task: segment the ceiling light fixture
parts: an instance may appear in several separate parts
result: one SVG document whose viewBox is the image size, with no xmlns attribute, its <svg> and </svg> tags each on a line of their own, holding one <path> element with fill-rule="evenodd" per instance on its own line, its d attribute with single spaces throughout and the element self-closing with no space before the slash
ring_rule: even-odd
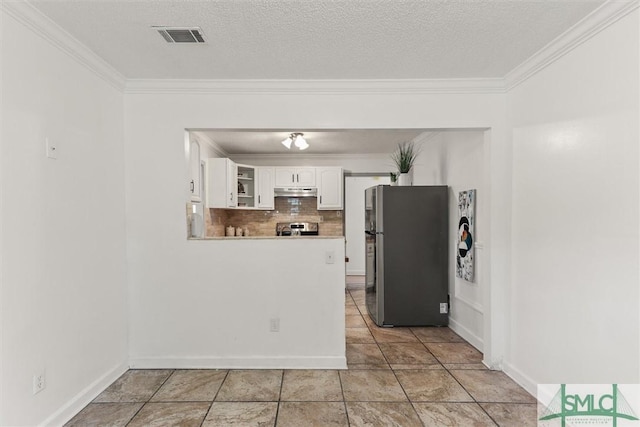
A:
<svg viewBox="0 0 640 427">
<path fill-rule="evenodd" d="M 286 139 L 281 142 L 287 149 L 291 149 L 292 142 L 299 150 L 305 150 L 310 146 L 307 142 L 303 137 L 304 133 L 291 133 Z"/>
</svg>

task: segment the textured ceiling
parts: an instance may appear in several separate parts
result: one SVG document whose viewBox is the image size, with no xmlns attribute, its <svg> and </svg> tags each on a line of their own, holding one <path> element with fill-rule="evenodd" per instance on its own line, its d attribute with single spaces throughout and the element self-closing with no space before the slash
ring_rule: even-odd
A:
<svg viewBox="0 0 640 427">
<path fill-rule="evenodd" d="M 204 130 L 195 131 L 196 135 L 203 134 L 230 155 L 245 154 L 302 154 L 306 155 L 327 154 L 368 154 L 391 153 L 396 149 L 399 143 L 413 140 L 425 132 L 425 130 L 414 129 L 410 130 L 376 129 L 348 130 L 301 130 L 297 129 L 289 131 L 265 130 L 224 131 Z M 303 132 L 310 146 L 307 150 L 301 151 L 294 148 L 290 150 L 280 143 L 292 132 Z"/>
<path fill-rule="evenodd" d="M 128 78 L 207 79 L 387 79 L 480 78 L 503 77 L 511 70 L 600 5 L 604 0 L 449 0 L 414 1 L 398 0 L 240 0 L 232 1 L 146 0 L 142 1 L 46 0 L 31 3 Z M 150 26 L 201 26 L 208 43 L 203 45 L 167 44 Z"/>
</svg>

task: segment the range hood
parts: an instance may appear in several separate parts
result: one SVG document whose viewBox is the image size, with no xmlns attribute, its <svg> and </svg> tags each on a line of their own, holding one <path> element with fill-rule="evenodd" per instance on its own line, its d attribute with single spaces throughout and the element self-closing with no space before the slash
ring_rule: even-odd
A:
<svg viewBox="0 0 640 427">
<path fill-rule="evenodd" d="M 317 197 L 317 188 L 314 187 L 310 188 L 274 188 L 274 193 L 275 197 Z"/>
</svg>

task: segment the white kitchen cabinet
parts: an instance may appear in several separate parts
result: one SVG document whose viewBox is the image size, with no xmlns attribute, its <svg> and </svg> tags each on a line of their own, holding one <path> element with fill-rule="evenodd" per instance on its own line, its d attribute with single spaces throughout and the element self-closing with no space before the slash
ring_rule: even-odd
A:
<svg viewBox="0 0 640 427">
<path fill-rule="evenodd" d="M 277 167 L 275 170 L 275 187 L 291 188 L 300 187 L 316 187 L 316 169 L 312 167 Z"/>
<path fill-rule="evenodd" d="M 274 198 L 275 176 L 275 169 L 268 167 L 259 167 L 257 170 L 257 189 L 256 193 L 257 201 L 257 207 L 260 209 L 274 209 Z"/>
<path fill-rule="evenodd" d="M 206 206 L 210 208 L 233 208 L 237 207 L 238 201 L 237 195 L 238 185 L 237 175 L 238 167 L 236 163 L 227 158 L 212 158 L 207 159 L 206 170 L 206 190 L 207 194 L 206 201 Z"/>
<path fill-rule="evenodd" d="M 190 178 L 189 184 L 190 200 L 194 202 L 201 202 L 202 200 L 201 187 L 202 189 L 200 170 L 201 172 L 200 157 L 200 144 L 196 141 L 191 141 L 189 147 L 189 170 Z"/>
<path fill-rule="evenodd" d="M 343 210 L 343 172 L 341 167 L 321 167 L 316 169 L 318 186 L 317 210 Z"/>
</svg>

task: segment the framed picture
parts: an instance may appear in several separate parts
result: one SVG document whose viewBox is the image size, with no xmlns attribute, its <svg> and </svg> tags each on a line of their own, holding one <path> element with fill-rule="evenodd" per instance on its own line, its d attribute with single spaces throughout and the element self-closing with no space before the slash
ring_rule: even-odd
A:
<svg viewBox="0 0 640 427">
<path fill-rule="evenodd" d="M 470 282 L 474 281 L 474 251 L 475 215 L 475 203 L 476 189 L 470 190 L 459 192 L 458 209 L 458 234 L 456 252 L 456 276 Z"/>
</svg>

